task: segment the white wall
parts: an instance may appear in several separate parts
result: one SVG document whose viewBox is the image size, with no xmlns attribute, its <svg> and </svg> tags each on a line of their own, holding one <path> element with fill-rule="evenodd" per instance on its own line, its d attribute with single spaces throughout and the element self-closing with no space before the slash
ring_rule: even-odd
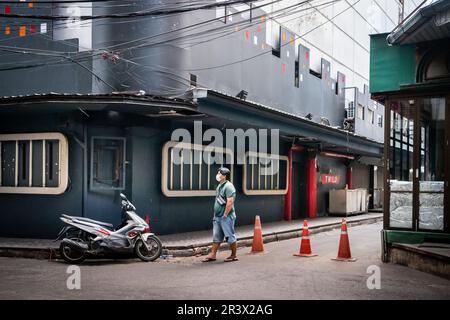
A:
<svg viewBox="0 0 450 320">
<path fill-rule="evenodd" d="M 391 32 L 399 22 L 400 4 L 399 0 L 342 0 L 332 3 L 328 0 L 313 0 L 304 5 L 308 10 L 276 20 L 300 36 L 298 42 L 302 43 L 311 49 L 311 68 L 320 72 L 320 58 L 325 58 L 331 62 L 331 73 L 334 78 L 338 70 L 346 75 L 346 87 L 356 86 L 362 92 L 364 84 L 368 85 L 369 79 L 370 41 L 369 35 L 375 33 Z M 266 11 L 276 10 L 300 2 L 293 0 L 287 0 L 267 6 Z M 405 16 L 414 9 L 415 4 L 419 5 L 423 0 L 405 0 Z"/>
</svg>

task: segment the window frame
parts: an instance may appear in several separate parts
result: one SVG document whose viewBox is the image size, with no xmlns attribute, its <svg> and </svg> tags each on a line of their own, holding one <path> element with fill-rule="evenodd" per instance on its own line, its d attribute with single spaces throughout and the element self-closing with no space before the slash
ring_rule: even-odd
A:
<svg viewBox="0 0 450 320">
<path fill-rule="evenodd" d="M 68 170 L 69 153 L 68 144 L 68 140 L 64 134 L 57 132 L 43 132 L 39 133 L 0 134 L 0 183 L 2 180 L 2 174 L 1 170 L 2 154 L 1 150 L 3 142 L 10 141 L 16 141 L 15 170 L 15 186 L 0 186 L 0 194 L 37 194 L 58 195 L 64 193 L 68 186 L 69 175 Z M 35 187 L 31 186 L 32 176 L 32 160 L 29 161 L 29 186 L 18 186 L 18 167 L 19 141 L 34 141 L 37 140 L 43 140 L 43 187 Z M 46 153 L 45 150 L 46 140 L 58 140 L 58 153 L 59 157 L 58 162 L 58 173 L 59 181 L 57 187 L 46 187 L 45 184 L 46 179 L 45 176 L 46 171 L 45 168 L 46 161 L 45 157 Z M 32 150 L 32 143 L 30 143 L 29 159 L 32 159 L 33 155 Z"/>
<path fill-rule="evenodd" d="M 368 118 L 370 124 L 374 125 L 375 123 L 375 111 L 369 108 L 368 109 L 368 116 L 369 120 Z"/>
<path fill-rule="evenodd" d="M 102 191 L 109 190 L 125 190 L 126 188 L 126 137 L 104 136 L 93 136 L 91 137 L 90 160 L 90 171 L 89 186 L 90 190 L 104 190 Z M 96 139 L 111 140 L 116 140 L 123 141 L 123 148 L 122 152 L 123 156 L 123 164 L 122 168 L 123 182 L 121 187 L 110 187 L 112 188 L 104 187 L 94 186 L 94 146 L 95 146 L 94 142 Z"/>
<path fill-rule="evenodd" d="M 383 115 L 379 114 L 377 114 L 377 125 L 379 128 L 383 128 Z"/>
<path fill-rule="evenodd" d="M 359 119 L 364 121 L 365 119 L 365 106 L 361 105 L 362 104 L 357 104 L 357 110 L 356 117 Z M 359 111 L 362 110 L 361 116 L 359 115 Z"/>
<path fill-rule="evenodd" d="M 287 194 L 289 186 L 289 160 L 288 156 L 254 152 L 252 151 L 247 151 L 245 154 L 243 167 L 242 184 L 243 194 L 253 196 L 266 195 L 283 195 Z M 262 156 L 265 158 L 273 158 L 281 160 L 286 161 L 286 187 L 282 189 L 260 189 L 256 190 L 247 188 L 247 160 L 249 156 L 253 156 L 258 157 Z"/>
<path fill-rule="evenodd" d="M 223 154 L 229 154 L 232 160 L 234 158 L 234 154 L 232 150 L 228 148 L 201 145 L 197 144 L 183 142 L 171 141 L 167 141 L 164 145 L 162 149 L 161 179 L 161 189 L 163 194 L 167 197 L 192 197 L 211 196 L 215 196 L 216 193 L 216 189 L 208 190 L 210 189 L 194 190 L 173 190 L 169 189 L 168 185 L 169 179 L 169 170 L 168 166 L 169 154 L 169 150 L 171 147 L 178 146 L 192 150 L 198 150 L 204 152 L 210 150 L 214 152 L 220 152 Z M 230 164 L 230 181 L 233 182 L 233 174 L 234 164 Z"/>
</svg>

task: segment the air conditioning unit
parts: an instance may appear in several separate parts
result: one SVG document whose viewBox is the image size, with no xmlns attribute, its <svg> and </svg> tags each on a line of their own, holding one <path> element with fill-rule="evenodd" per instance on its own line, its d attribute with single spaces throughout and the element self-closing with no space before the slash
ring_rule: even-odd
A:
<svg viewBox="0 0 450 320">
<path fill-rule="evenodd" d="M 349 102 L 347 107 L 346 110 L 346 118 L 351 118 L 351 119 L 355 117 L 355 106 L 353 101 Z"/>
</svg>

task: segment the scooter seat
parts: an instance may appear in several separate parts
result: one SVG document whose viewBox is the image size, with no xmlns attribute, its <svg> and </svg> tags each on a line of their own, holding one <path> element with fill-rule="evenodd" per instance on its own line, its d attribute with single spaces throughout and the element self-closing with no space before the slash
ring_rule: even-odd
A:
<svg viewBox="0 0 450 320">
<path fill-rule="evenodd" d="M 82 221 L 98 224 L 113 229 L 113 225 L 110 223 L 103 222 L 101 221 L 95 220 L 88 218 L 76 216 L 71 216 L 64 214 L 62 214 L 62 216 L 71 219 L 76 219 Z"/>
</svg>

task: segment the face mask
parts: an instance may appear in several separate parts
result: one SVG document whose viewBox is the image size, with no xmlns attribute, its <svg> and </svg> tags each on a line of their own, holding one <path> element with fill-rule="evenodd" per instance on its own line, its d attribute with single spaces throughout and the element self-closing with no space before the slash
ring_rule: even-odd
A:
<svg viewBox="0 0 450 320">
<path fill-rule="evenodd" d="M 219 172 L 216 176 L 217 183 L 218 182 L 222 181 L 221 180 L 221 175 Z"/>
</svg>

